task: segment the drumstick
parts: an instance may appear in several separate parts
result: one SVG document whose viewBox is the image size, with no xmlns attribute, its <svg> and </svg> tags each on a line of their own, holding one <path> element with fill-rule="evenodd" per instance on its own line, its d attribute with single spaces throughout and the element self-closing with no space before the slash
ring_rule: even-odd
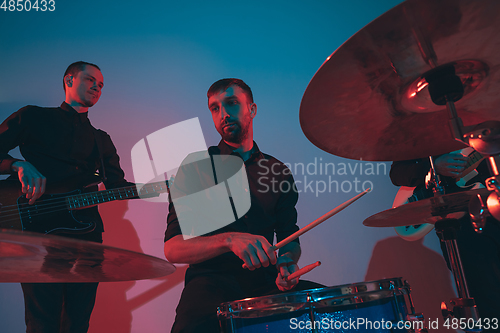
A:
<svg viewBox="0 0 500 333">
<path fill-rule="evenodd" d="M 372 190 L 369 188 L 354 197 L 335 208 L 309 224 L 278 243 L 272 247 L 273 251 L 281 248 L 292 241 L 297 238 L 301 235 L 315 227 L 331 217 L 341 211 L 354 202 L 370 191 Z"/>
<path fill-rule="evenodd" d="M 371 191 L 371 188 L 369 188 L 354 197 L 340 205 L 335 208 L 309 224 L 278 243 L 270 248 L 274 251 L 279 249 L 292 241 L 301 235 L 320 224 L 331 217 L 344 209 L 367 193 Z M 242 266 L 244 268 L 248 268 L 245 262 Z"/>
<path fill-rule="evenodd" d="M 297 278 L 309 272 L 315 268 L 321 265 L 321 263 L 322 262 L 318 261 L 314 263 L 306 266 L 302 268 L 297 271 L 286 277 L 284 277 L 284 280 L 287 281 Z"/>
</svg>

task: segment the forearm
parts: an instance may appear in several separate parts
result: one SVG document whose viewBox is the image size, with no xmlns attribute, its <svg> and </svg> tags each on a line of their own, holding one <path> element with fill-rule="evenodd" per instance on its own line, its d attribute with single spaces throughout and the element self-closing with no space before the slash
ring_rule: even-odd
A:
<svg viewBox="0 0 500 333">
<path fill-rule="evenodd" d="M 169 262 L 175 263 L 196 264 L 213 258 L 230 251 L 228 244 L 229 232 L 210 236 L 201 236 L 185 240 L 184 240 L 182 235 L 178 235 L 165 242 L 164 247 L 165 256 Z"/>
<path fill-rule="evenodd" d="M 22 139 L 25 135 L 25 126 L 21 119 L 22 109 L 9 116 L 6 120 L 0 124 L 0 174 L 8 174 L 13 172 L 12 168 L 12 164 L 20 160 L 13 157 L 9 155 L 9 152 L 23 143 Z"/>
<path fill-rule="evenodd" d="M 14 158 L 7 154 L 0 154 L 0 174 L 7 174 L 11 173 L 16 172 L 15 168 L 14 168 L 13 164 L 21 160 Z M 6 155 L 5 157 L 2 155 Z"/>
<path fill-rule="evenodd" d="M 251 270 L 276 264 L 276 256 L 272 247 L 264 236 L 250 234 L 237 232 L 230 232 L 209 236 L 199 236 L 185 241 L 181 235 L 177 235 L 165 242 L 165 255 L 168 260 L 174 263 L 183 263 L 194 264 L 208 260 L 227 252 L 232 252 L 242 260 L 242 266 Z"/>
<path fill-rule="evenodd" d="M 423 183 L 425 176 L 429 170 L 430 166 L 428 160 L 420 159 L 421 160 L 402 161 L 398 161 L 393 163 L 391 167 L 390 174 L 390 178 L 393 184 L 397 186 L 417 186 Z"/>
</svg>

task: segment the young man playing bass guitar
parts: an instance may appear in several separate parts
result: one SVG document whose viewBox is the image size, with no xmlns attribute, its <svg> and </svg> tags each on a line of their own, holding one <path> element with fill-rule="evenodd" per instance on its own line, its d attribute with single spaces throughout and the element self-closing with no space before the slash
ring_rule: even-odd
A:
<svg viewBox="0 0 500 333">
<path fill-rule="evenodd" d="M 14 113 L 0 125 L 0 174 L 12 174 L 11 178 L 18 178 L 27 201 L 26 205 L 34 206 L 50 185 L 74 183 L 74 180 L 81 179 L 81 185 L 87 185 L 83 179 L 98 172 L 107 189 L 131 185 L 124 178 L 124 173 L 120 167 L 118 155 L 109 135 L 105 132 L 94 128 L 88 120 L 88 110 L 99 100 L 103 86 L 103 76 L 98 66 L 80 61 L 70 65 L 64 74 L 63 80 L 65 95 L 65 100 L 60 107 L 50 108 L 27 106 Z M 25 318 L 28 332 L 44 332 L 48 333 L 65 332 L 77 333 L 87 332 L 91 313 L 94 306 L 98 283 L 22 283 L 25 302 Z M 90 221 L 92 226 L 82 234 L 74 234 L 67 236 L 89 241 L 102 242 L 103 223 L 99 215 L 97 206 L 71 212 L 71 216 Z M 24 160 L 12 158 L 7 152 L 18 146 Z M 0 227 L 5 228 L 9 224 L 4 218 Z M 97 190 L 97 184 L 88 189 Z"/>
</svg>

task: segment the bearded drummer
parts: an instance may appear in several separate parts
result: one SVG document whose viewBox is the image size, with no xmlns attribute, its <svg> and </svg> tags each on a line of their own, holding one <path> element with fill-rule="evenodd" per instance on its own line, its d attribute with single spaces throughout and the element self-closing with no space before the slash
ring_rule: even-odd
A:
<svg viewBox="0 0 500 333">
<path fill-rule="evenodd" d="M 184 237 L 180 209 L 174 202 L 170 202 L 164 248 L 166 258 L 173 263 L 189 263 L 185 278 L 185 286 L 178 305 L 172 332 L 220 332 L 217 316 L 217 307 L 224 302 L 276 293 L 284 291 L 316 288 L 324 286 L 295 278 L 288 281 L 286 277 L 298 270 L 297 262 L 302 252 L 298 239 L 282 247 L 277 256 L 271 245 L 275 235 L 278 242 L 298 231 L 296 206 L 298 195 L 291 172 L 281 161 L 261 151 L 253 139 L 253 120 L 258 111 L 250 87 L 239 79 L 223 79 L 214 83 L 208 90 L 208 105 L 216 129 L 222 138 L 218 145 L 208 148 L 208 160 L 227 155 L 238 157 L 243 161 L 251 200 L 250 208 L 245 214 L 230 224 L 212 232 L 193 238 Z M 205 179 L 213 176 L 211 168 L 191 167 L 180 167 L 170 191 L 184 191 L 188 182 L 192 182 L 193 178 Z M 235 207 L 237 199 L 234 193 L 230 199 Z"/>
</svg>

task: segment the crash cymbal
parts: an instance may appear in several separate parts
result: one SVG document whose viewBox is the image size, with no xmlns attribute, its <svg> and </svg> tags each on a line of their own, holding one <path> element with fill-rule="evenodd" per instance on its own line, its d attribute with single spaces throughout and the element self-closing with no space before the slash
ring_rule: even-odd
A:
<svg viewBox="0 0 500 333">
<path fill-rule="evenodd" d="M 478 194 L 486 195 L 490 192 L 486 189 L 477 189 L 473 190 L 436 196 L 431 198 L 405 204 L 396 208 L 386 210 L 371 216 L 363 221 L 363 225 L 371 227 L 393 227 L 413 225 L 417 225 L 425 223 L 433 224 L 444 217 L 453 218 L 460 218 L 465 214 L 455 214 L 461 212 L 466 213 L 468 210 L 468 206 L 470 199 Z"/>
<path fill-rule="evenodd" d="M 103 245 L 97 243 L 57 236 L 34 233 L 0 229 L 0 282 L 99 282 L 137 280 L 161 277 L 172 273 L 176 270 L 173 265 L 162 259 L 135 252 Z"/>
<path fill-rule="evenodd" d="M 489 120 L 500 120 L 500 112 L 496 109 L 500 103 L 500 32 L 500 0 L 407 0 L 384 14 L 369 24 L 349 39 L 326 60 L 311 80 L 304 94 L 300 109 L 300 121 L 302 129 L 309 140 L 318 147 L 332 154 L 348 158 L 375 161 L 407 160 L 441 154 L 463 148 L 464 144 L 455 141 L 448 125 L 448 113 L 445 107 L 436 105 L 430 100 L 425 74 L 435 67 L 453 65 L 464 86 L 464 95 L 455 105 L 459 116 L 467 127 Z"/>
</svg>

